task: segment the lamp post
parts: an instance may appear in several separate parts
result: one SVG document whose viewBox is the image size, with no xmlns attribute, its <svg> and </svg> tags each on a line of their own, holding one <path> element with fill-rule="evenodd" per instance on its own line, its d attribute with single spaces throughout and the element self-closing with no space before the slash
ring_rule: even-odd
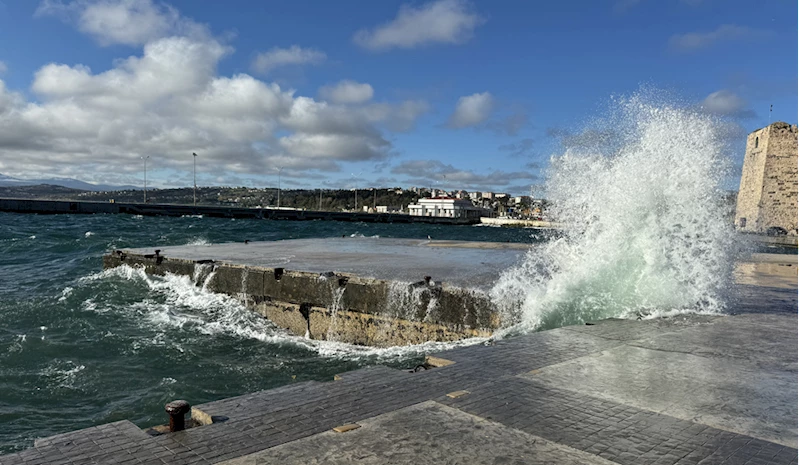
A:
<svg viewBox="0 0 799 465">
<path fill-rule="evenodd" d="M 143 197 L 143 201 L 146 205 L 147 200 L 146 193 L 147 183 L 146 185 L 147 177 L 146 178 L 147 170 L 147 161 L 150 157 L 149 155 L 147 156 L 139 157 L 143 160 L 144 166 L 144 182 Z"/>
<path fill-rule="evenodd" d="M 322 211 L 322 190 L 320 187 L 319 192 L 319 211 Z"/>
<path fill-rule="evenodd" d="M 273 168 L 278 171 L 278 189 L 277 206 L 278 210 L 280 208 L 280 204 L 281 184 L 281 175 L 283 168 L 284 167 L 275 167 L 277 168 Z"/>
<path fill-rule="evenodd" d="M 193 157 L 193 204 L 196 208 L 196 186 L 197 188 L 196 179 L 196 161 L 197 155 L 196 153 L 192 153 Z"/>
<path fill-rule="evenodd" d="M 357 213 L 358 208 L 357 197 L 357 189 L 358 191 L 357 184 L 357 179 L 362 173 L 362 171 L 357 174 L 351 173 L 352 178 L 353 176 L 353 181 L 355 188 L 355 210 Z"/>
</svg>

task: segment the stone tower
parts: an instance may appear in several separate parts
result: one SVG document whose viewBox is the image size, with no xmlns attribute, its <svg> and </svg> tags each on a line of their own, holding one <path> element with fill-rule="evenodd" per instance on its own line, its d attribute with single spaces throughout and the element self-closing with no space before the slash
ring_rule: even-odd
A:
<svg viewBox="0 0 799 465">
<path fill-rule="evenodd" d="M 748 136 L 735 217 L 737 229 L 746 232 L 764 233 L 771 227 L 780 227 L 795 235 L 797 231 L 797 125 L 790 125 L 784 122 L 777 122 L 755 131 Z"/>
</svg>

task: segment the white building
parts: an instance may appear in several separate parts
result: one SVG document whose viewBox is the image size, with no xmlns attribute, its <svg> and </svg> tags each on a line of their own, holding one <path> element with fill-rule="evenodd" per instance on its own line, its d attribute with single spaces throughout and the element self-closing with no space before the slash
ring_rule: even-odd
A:
<svg viewBox="0 0 799 465">
<path fill-rule="evenodd" d="M 419 199 L 418 204 L 412 204 L 408 206 L 409 214 L 415 216 L 447 217 L 452 218 L 477 218 L 491 215 L 491 211 L 480 207 L 475 207 L 470 201 L 445 197 L 437 197 L 435 198 L 425 198 Z"/>
<path fill-rule="evenodd" d="M 397 212 L 401 211 L 401 208 L 396 206 L 382 206 L 378 205 L 377 207 L 376 205 L 376 212 L 379 213 L 390 213 Z"/>
</svg>

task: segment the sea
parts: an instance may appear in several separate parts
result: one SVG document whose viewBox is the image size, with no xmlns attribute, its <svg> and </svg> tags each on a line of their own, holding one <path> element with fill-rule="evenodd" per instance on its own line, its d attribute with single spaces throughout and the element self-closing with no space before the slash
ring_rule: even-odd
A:
<svg viewBox="0 0 799 465">
<path fill-rule="evenodd" d="M 31 447 L 35 439 L 127 418 L 142 428 L 165 423 L 164 403 L 180 398 L 196 404 L 278 386 L 312 380 L 331 380 L 335 374 L 378 363 L 402 369 L 415 367 L 427 352 L 452 346 L 445 344 L 376 349 L 306 340 L 286 333 L 229 297 L 211 293 L 178 276 L 152 277 L 130 268 L 103 271 L 102 255 L 123 248 L 250 241 L 275 241 L 304 238 L 376 237 L 511 242 L 534 244 L 543 240 L 535 230 L 518 228 L 300 221 L 244 220 L 195 217 L 170 218 L 123 215 L 40 215 L 0 213 L 0 455 Z"/>
</svg>

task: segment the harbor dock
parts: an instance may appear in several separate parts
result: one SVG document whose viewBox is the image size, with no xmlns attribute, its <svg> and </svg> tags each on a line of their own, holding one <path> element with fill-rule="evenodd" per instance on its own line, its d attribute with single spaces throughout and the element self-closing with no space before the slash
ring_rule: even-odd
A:
<svg viewBox="0 0 799 465">
<path fill-rule="evenodd" d="M 334 464 L 541 463 L 576 464 L 797 464 L 797 255 L 756 254 L 736 268 L 734 294 L 727 314 L 685 314 L 636 321 L 612 319 L 473 344 L 428 354 L 427 364 L 399 369 L 375 366 L 341 374 L 330 380 L 302 382 L 189 407 L 191 428 L 156 435 L 125 420 L 40 439 L 28 450 L 0 457 L 0 464 L 173 464 L 218 463 L 229 465 L 330 463 Z M 272 292 L 287 301 L 296 287 L 314 296 L 314 286 L 357 292 L 338 311 L 368 312 L 355 301 L 388 293 L 390 282 L 410 283 L 421 289 L 419 302 L 446 301 L 445 292 L 485 293 L 485 281 L 526 251 L 514 245 L 400 240 L 382 251 L 394 250 L 393 256 L 371 255 L 369 237 L 287 243 L 165 247 L 161 251 L 132 249 L 106 255 L 104 265 L 144 266 L 149 273 L 172 272 L 189 276 L 199 285 L 225 292 L 222 286 L 229 282 L 231 295 L 239 293 L 268 302 Z M 483 317 L 471 320 L 440 313 L 438 324 L 452 331 L 479 328 L 479 321 L 492 322 L 490 306 Z M 325 305 L 308 302 L 317 313 L 331 311 Z M 220 281 L 208 278 L 212 264 Z M 497 257 L 475 262 L 480 255 Z"/>
<path fill-rule="evenodd" d="M 0 198 L 0 211 L 19 213 L 54 214 L 126 214 L 148 216 L 195 216 L 200 215 L 209 217 L 245 219 L 259 219 L 309 221 L 318 220 L 377 223 L 413 223 L 463 225 L 476 224 L 480 222 L 480 218 L 456 218 L 429 216 L 416 216 L 400 213 L 378 213 L 306 210 L 290 208 L 274 208 L 270 207 L 256 208 L 170 204 L 101 202 L 63 200 L 40 200 Z"/>
</svg>

